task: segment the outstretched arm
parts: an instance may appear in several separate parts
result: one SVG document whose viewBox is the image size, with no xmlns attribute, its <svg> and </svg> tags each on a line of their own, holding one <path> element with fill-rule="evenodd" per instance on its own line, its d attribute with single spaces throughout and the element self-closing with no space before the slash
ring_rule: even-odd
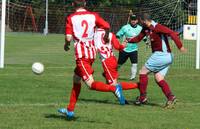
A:
<svg viewBox="0 0 200 129">
<path fill-rule="evenodd" d="M 167 35 L 170 36 L 175 43 L 178 48 L 180 49 L 184 46 L 183 45 L 176 32 L 175 32 L 167 27 L 160 24 L 157 24 L 155 28 L 154 27 L 154 31 L 159 32 L 157 33 L 162 33 Z"/>
<path fill-rule="evenodd" d="M 143 31 L 141 31 L 139 35 L 133 38 L 129 39 L 128 40 L 129 43 L 137 43 L 141 41 L 145 36 L 145 32 Z"/>
<path fill-rule="evenodd" d="M 120 43 L 114 34 L 112 32 L 111 44 L 112 42 L 113 47 L 117 50 L 121 51 L 122 50 L 125 48 L 126 44 L 120 44 Z"/>
</svg>

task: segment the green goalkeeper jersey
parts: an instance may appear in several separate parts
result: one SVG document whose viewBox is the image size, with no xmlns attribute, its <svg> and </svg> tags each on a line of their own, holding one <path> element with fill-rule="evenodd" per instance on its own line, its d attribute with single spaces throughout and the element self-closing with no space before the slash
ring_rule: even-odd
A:
<svg viewBox="0 0 200 129">
<path fill-rule="evenodd" d="M 139 25 L 135 26 L 137 27 L 132 27 L 130 24 L 126 24 L 128 25 L 125 25 L 118 31 L 116 35 L 118 36 L 116 37 L 120 37 L 120 39 L 124 40 L 126 38 L 131 38 L 135 37 L 139 35 L 142 29 L 143 28 Z M 136 51 L 138 50 L 138 46 L 135 42 L 134 44 L 132 43 L 128 43 L 126 47 L 124 49 L 125 52 L 131 52 Z"/>
</svg>

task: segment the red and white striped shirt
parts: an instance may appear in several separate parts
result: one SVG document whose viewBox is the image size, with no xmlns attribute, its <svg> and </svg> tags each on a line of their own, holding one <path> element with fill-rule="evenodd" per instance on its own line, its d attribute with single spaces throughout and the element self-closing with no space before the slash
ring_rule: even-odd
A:
<svg viewBox="0 0 200 129">
<path fill-rule="evenodd" d="M 67 17 L 66 28 L 66 35 L 69 36 L 73 36 L 73 37 L 75 41 L 74 45 L 75 51 L 75 56 L 76 60 L 82 58 L 91 59 L 95 59 L 96 57 L 96 50 L 94 44 L 94 37 L 95 29 L 96 27 L 105 29 L 109 29 L 110 27 L 111 26 L 96 13 L 87 11 L 88 10 L 82 9 L 77 9 L 76 12 Z"/>
<path fill-rule="evenodd" d="M 109 43 L 105 43 L 103 37 L 104 39 L 105 31 L 102 29 L 97 29 L 95 33 L 94 39 L 96 48 L 100 56 L 100 59 L 103 61 L 108 58 L 112 56 L 114 56 L 113 50 L 113 46 L 116 50 L 123 50 L 125 46 L 121 45 L 116 37 L 113 33 L 109 33 Z"/>
<path fill-rule="evenodd" d="M 95 59 L 96 57 L 96 49 L 94 45 L 94 40 L 88 40 L 90 41 L 80 42 L 76 42 L 74 43 L 75 53 L 75 58 L 78 59 L 82 58 L 91 59 Z"/>
</svg>

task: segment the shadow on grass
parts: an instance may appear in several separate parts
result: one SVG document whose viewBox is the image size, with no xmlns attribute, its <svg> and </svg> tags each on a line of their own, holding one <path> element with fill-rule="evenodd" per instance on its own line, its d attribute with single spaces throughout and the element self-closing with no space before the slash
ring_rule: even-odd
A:
<svg viewBox="0 0 200 129">
<path fill-rule="evenodd" d="M 107 100 L 102 100 L 88 99 L 80 98 L 79 101 L 91 103 L 95 103 L 106 104 L 110 104 L 117 105 L 117 103 Z M 114 99 L 115 99 L 115 98 L 114 97 Z"/>
<path fill-rule="evenodd" d="M 45 116 L 44 114 L 45 118 L 52 119 L 58 119 L 70 121 L 75 121 L 80 118 L 78 117 L 74 117 L 70 119 L 63 115 L 55 114 L 45 114 Z"/>
<path fill-rule="evenodd" d="M 151 106 L 158 107 L 162 107 L 163 109 L 163 106 L 159 104 L 155 103 L 148 103 L 147 106 Z"/>
<path fill-rule="evenodd" d="M 95 103 L 93 104 L 97 103 L 104 104 L 119 105 L 117 102 L 113 102 L 108 100 L 101 100 L 87 99 L 82 98 L 80 99 L 79 100 L 79 101 L 91 103 Z M 135 101 L 129 100 L 125 100 L 125 104 L 127 105 L 140 106 L 145 106 L 160 107 L 164 107 L 161 105 L 156 103 L 148 102 L 147 104 L 141 105 L 135 105 Z"/>
<path fill-rule="evenodd" d="M 134 105 L 140 107 L 146 106 L 157 107 L 163 108 L 163 106 L 161 106 L 161 105 L 156 103 L 152 103 L 148 102 L 147 104 L 137 105 L 136 105 L 134 101 L 133 104 Z"/>
<path fill-rule="evenodd" d="M 50 119 L 59 119 L 67 121 L 73 121 L 80 122 L 95 123 L 104 124 L 108 124 L 109 125 L 113 123 L 101 121 L 97 121 L 93 119 L 94 120 L 91 120 L 87 117 L 82 117 L 80 120 L 80 117 L 74 117 L 70 119 L 68 118 L 65 117 L 67 116 L 56 114 L 45 114 L 45 116 L 44 114 L 45 118 Z"/>
</svg>

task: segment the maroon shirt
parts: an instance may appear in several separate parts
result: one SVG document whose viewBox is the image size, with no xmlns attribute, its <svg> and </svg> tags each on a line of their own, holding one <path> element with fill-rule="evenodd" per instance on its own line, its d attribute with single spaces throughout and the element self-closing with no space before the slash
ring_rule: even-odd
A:
<svg viewBox="0 0 200 129">
<path fill-rule="evenodd" d="M 177 32 L 175 32 L 165 26 L 162 25 L 153 21 L 152 20 L 152 25 L 148 28 L 143 28 L 143 29 L 139 35 L 129 40 L 129 42 L 140 42 L 144 37 L 145 36 L 149 36 L 151 41 L 151 44 L 152 52 L 159 51 L 166 52 L 171 52 L 170 45 L 169 47 L 168 37 L 172 37 L 170 38 L 175 42 L 176 46 L 180 49 L 182 46 L 182 44 L 178 36 Z"/>
</svg>

